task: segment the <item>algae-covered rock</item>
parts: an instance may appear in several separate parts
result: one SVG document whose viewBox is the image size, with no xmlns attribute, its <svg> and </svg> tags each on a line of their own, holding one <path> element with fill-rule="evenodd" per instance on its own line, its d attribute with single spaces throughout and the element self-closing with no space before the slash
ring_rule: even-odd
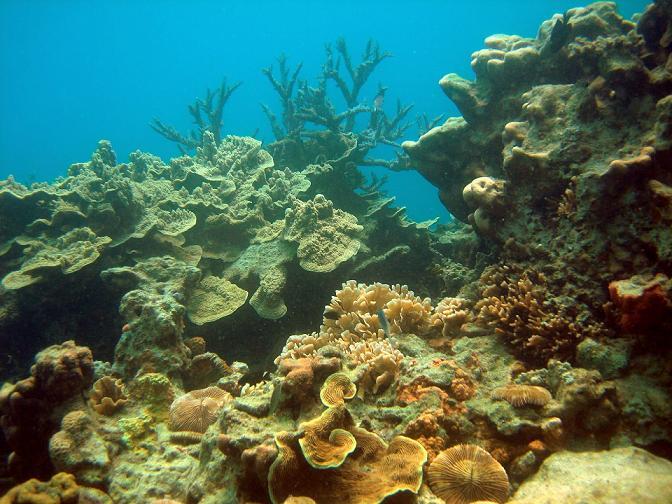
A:
<svg viewBox="0 0 672 504">
<path fill-rule="evenodd" d="M 597 342 L 589 337 L 577 346 L 577 362 L 579 366 L 589 369 L 597 369 L 604 379 L 612 379 L 619 375 L 621 371 L 628 366 L 630 350 L 632 345 L 627 340 L 621 339 L 606 340 L 602 342 Z"/>
<path fill-rule="evenodd" d="M 578 504 L 589 502 L 593 504 L 659 504 L 672 501 L 672 462 L 635 447 L 629 447 L 606 451 L 577 453 L 565 451 L 554 454 L 545 460 L 536 474 L 524 482 L 514 494 L 510 504 Z"/>
<path fill-rule="evenodd" d="M 61 426 L 62 430 L 52 436 L 49 443 L 49 451 L 51 460 L 57 470 L 70 473 L 76 475 L 78 481 L 86 485 L 100 487 L 105 485 L 107 475 L 111 467 L 111 463 L 107 450 L 105 442 L 97 432 L 95 424 L 85 411 L 77 410 L 68 414 L 63 418 Z"/>
<path fill-rule="evenodd" d="M 116 347 L 114 369 L 130 381 L 138 371 L 149 372 L 161 372 L 173 377 L 179 376 L 189 365 L 189 351 L 182 341 L 186 309 L 183 303 L 187 296 L 196 286 L 200 276 L 199 269 L 169 257 L 157 257 L 142 261 L 132 268 L 125 267 L 108 269 L 101 273 L 102 278 L 112 285 L 130 290 L 121 298 L 120 313 L 128 322 L 126 329 L 122 334 Z"/>
</svg>

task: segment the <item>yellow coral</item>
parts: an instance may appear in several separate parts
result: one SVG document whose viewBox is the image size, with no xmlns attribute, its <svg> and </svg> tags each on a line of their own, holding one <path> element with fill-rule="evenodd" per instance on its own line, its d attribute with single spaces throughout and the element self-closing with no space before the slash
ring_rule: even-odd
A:
<svg viewBox="0 0 672 504">
<path fill-rule="evenodd" d="M 356 387 L 345 373 L 334 373 L 325 380 L 320 392 L 320 398 L 323 404 L 328 407 L 333 407 L 343 405 L 346 400 L 353 398 L 356 393 Z"/>
</svg>

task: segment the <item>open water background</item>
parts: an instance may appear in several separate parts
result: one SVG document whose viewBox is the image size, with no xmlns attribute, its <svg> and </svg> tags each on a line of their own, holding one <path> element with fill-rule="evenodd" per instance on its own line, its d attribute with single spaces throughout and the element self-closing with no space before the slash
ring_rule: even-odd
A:
<svg viewBox="0 0 672 504">
<path fill-rule="evenodd" d="M 471 78 L 470 53 L 483 47 L 483 38 L 495 33 L 510 33 L 533 37 L 542 21 L 581 3 L 563 0 L 398 1 L 284 1 L 68 0 L 0 0 L 0 179 L 12 174 L 22 182 L 45 181 L 64 174 L 70 163 L 88 160 L 99 139 L 110 139 L 120 162 L 136 149 L 151 152 L 167 160 L 178 154 L 176 147 L 150 129 L 148 123 L 154 116 L 184 132 L 192 126 L 186 107 L 209 87 L 216 88 L 225 75 L 230 83 L 241 80 L 244 85 L 234 93 L 225 110 L 225 134 L 256 135 L 266 142 L 274 139 L 259 103 L 266 103 L 279 113 L 279 102 L 261 69 L 274 63 L 278 55 L 285 52 L 291 65 L 303 61 L 302 77 L 314 81 L 324 60 L 324 44 L 345 36 L 355 63 L 370 37 L 395 56 L 381 64 L 360 97 L 369 104 L 374 98 L 379 81 L 389 87 L 383 107 L 392 114 L 397 98 L 415 105 L 414 113 L 458 115 L 456 109 L 436 84 L 445 73 L 454 72 Z M 436 190 L 414 172 L 389 174 L 387 188 L 417 221 L 441 215 L 443 222 L 450 217 L 435 196 Z M 626 17 L 643 10 L 648 1 L 626 0 L 617 3 Z M 409 140 L 417 137 L 414 127 L 407 134 Z"/>
</svg>

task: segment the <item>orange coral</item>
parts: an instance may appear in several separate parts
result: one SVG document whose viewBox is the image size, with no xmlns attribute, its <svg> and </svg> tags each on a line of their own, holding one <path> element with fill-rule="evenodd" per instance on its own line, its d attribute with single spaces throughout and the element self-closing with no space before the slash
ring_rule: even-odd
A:
<svg viewBox="0 0 672 504">
<path fill-rule="evenodd" d="M 660 273 L 653 277 L 637 275 L 624 280 L 614 281 L 609 284 L 609 294 L 612 302 L 619 312 L 617 322 L 623 331 L 644 333 L 660 327 L 672 316 L 672 281 L 665 275 Z"/>
</svg>

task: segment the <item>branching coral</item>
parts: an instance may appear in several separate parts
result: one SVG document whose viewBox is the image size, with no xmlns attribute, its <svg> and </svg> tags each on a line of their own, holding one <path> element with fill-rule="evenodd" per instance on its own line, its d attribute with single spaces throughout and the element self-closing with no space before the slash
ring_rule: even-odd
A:
<svg viewBox="0 0 672 504">
<path fill-rule="evenodd" d="M 322 327 L 318 333 L 290 337 L 277 362 L 289 358 L 295 359 L 314 355 L 322 348 L 331 347 L 343 353 L 346 366 L 355 369 L 354 373 L 362 391 L 382 392 L 393 383 L 399 372 L 403 356 L 387 336 L 405 333 L 425 334 L 431 330 L 432 307 L 429 298 L 421 299 L 405 286 L 393 286 L 377 283 L 369 286 L 350 281 L 345 283 L 325 309 Z M 391 334 L 386 336 L 384 327 L 388 327 Z M 379 317 L 382 313 L 386 320 L 382 323 Z"/>
<path fill-rule="evenodd" d="M 393 160 L 366 157 L 367 153 L 378 144 L 396 146 L 395 141 L 402 137 L 411 124 L 405 120 L 413 106 L 402 104 L 398 99 L 394 116 L 389 116 L 383 109 L 383 102 L 387 87 L 380 85 L 374 103 L 370 105 L 361 103 L 359 97 L 362 89 L 380 63 L 389 57 L 390 53 L 382 51 L 377 43 L 371 40 L 367 43 L 360 62 L 353 62 L 345 41 L 342 37 L 336 43 L 335 48 L 330 44 L 326 46 L 326 60 L 316 86 L 311 86 L 307 81 L 299 79 L 302 63 L 292 69 L 288 66 L 286 57 L 282 54 L 278 59 L 278 76 L 271 67 L 262 70 L 279 96 L 282 106 L 282 122 L 266 104 L 262 107 L 270 122 L 277 141 L 269 147 L 273 153 L 283 159 L 302 159 L 312 162 L 321 155 L 330 151 L 330 144 L 348 135 L 352 137 L 357 148 L 351 149 L 341 161 L 347 159 L 362 165 L 376 165 L 396 169 L 406 168 L 406 158 L 399 153 Z M 332 81 L 345 103 L 345 110 L 338 111 L 328 94 L 328 85 Z M 368 127 L 362 131 L 356 131 L 357 115 L 369 114 Z M 342 75 L 340 65 L 342 61 L 347 75 Z"/>
<path fill-rule="evenodd" d="M 564 305 L 552 297 L 544 275 L 533 270 L 520 272 L 506 266 L 488 268 L 480 279 L 485 286 L 482 292 L 482 299 L 476 303 L 475 308 L 477 312 L 476 322 L 492 328 L 506 339 L 516 353 L 537 363 L 545 363 L 549 358 L 573 359 L 576 346 L 586 337 L 599 337 L 607 331 L 599 322 L 587 323 L 580 323 L 574 318 L 576 314 L 571 306 Z"/>
<path fill-rule="evenodd" d="M 223 117 L 224 108 L 231 95 L 241 84 L 240 82 L 229 86 L 225 78 L 221 85 L 214 90 L 207 89 L 205 99 L 197 98 L 193 104 L 187 107 L 194 122 L 198 127 L 197 131 L 192 131 L 186 136 L 180 133 L 173 127 L 165 124 L 157 118 L 153 119 L 149 126 L 165 138 L 175 143 L 183 154 L 198 147 L 202 146 L 204 132 L 208 131 L 212 133 L 217 143 L 222 140 Z"/>
</svg>

